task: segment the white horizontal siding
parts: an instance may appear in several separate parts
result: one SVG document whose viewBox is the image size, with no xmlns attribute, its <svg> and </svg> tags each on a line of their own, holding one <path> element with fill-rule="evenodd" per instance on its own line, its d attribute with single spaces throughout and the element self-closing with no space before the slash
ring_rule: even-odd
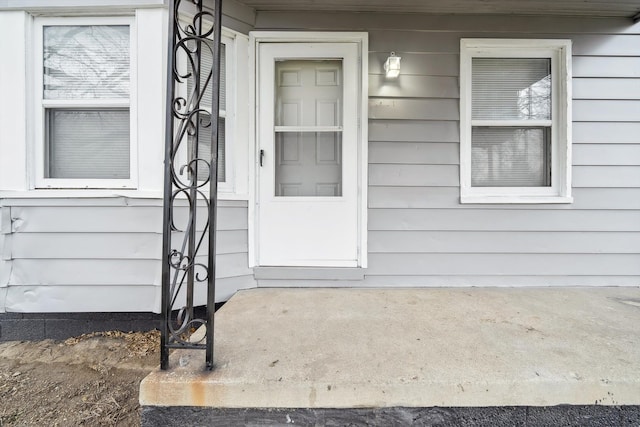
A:
<svg viewBox="0 0 640 427">
<path fill-rule="evenodd" d="M 227 278 L 245 276 L 253 274 L 253 270 L 248 267 L 248 257 L 247 253 L 236 253 L 234 254 L 222 254 L 216 256 L 216 278 Z M 206 252 L 203 255 L 196 256 L 196 262 L 204 265 L 206 262 Z"/>
<path fill-rule="evenodd" d="M 125 286 L 135 285 L 140 286 L 155 285 L 159 284 L 161 266 L 159 260 L 103 259 L 14 259 L 11 277 L 10 286 L 34 286 L 67 285 L 89 286 L 96 285 Z"/>
<path fill-rule="evenodd" d="M 403 25 L 372 32 L 370 62 L 373 74 L 369 87 L 370 129 L 369 204 L 369 268 L 363 284 L 376 286 L 519 285 L 598 285 L 607 284 L 634 285 L 639 283 L 640 249 L 640 151 L 640 82 L 638 72 L 640 35 L 590 34 L 591 26 L 585 24 L 573 34 L 566 34 L 565 25 L 556 25 L 554 30 L 541 23 L 525 33 L 497 33 L 489 26 L 482 32 L 459 32 L 455 25 L 443 31 L 407 31 Z M 493 205 L 487 206 L 459 205 L 458 101 L 459 93 L 449 81 L 458 75 L 458 45 L 460 37 L 572 38 L 574 56 L 573 107 L 574 130 L 573 163 L 574 204 L 564 205 Z M 403 58 L 403 71 L 396 82 L 384 80 L 380 66 L 390 49 Z M 496 21 L 494 28 L 503 28 L 509 20 Z M 439 60 L 441 64 L 425 66 L 427 62 Z M 435 84 L 443 83 L 440 93 Z"/>
<path fill-rule="evenodd" d="M 454 99 L 418 99 L 396 98 L 392 99 L 386 98 L 369 98 L 369 119 L 414 120 L 430 120 L 437 121 L 458 120 L 459 116 L 458 102 Z"/>
<path fill-rule="evenodd" d="M 612 166 L 610 165 L 623 166 L 632 165 L 636 166 L 640 165 L 640 143 L 636 144 L 573 144 L 573 164 L 576 165 L 596 166 L 594 165 L 605 166 Z"/>
<path fill-rule="evenodd" d="M 456 16 L 282 12 L 257 14 L 256 29 L 296 29 L 366 31 L 370 34 L 369 71 L 369 266 L 364 280 L 259 280 L 262 286 L 473 286 L 640 285 L 640 156 L 640 28 L 624 19 L 538 17 Z M 565 38 L 573 40 L 574 103 L 573 144 L 574 203 L 559 205 L 460 205 L 459 200 L 459 39 L 464 37 Z M 160 201 L 122 198 L 71 200 L 59 199 L 8 200 L 2 209 L 3 255 L 0 282 L 6 277 L 5 297 L 7 309 L 18 311 L 65 311 L 155 309 L 159 303 L 160 249 L 153 253 L 161 237 L 162 213 Z M 224 202 L 220 211 L 218 241 L 218 300 L 226 299 L 237 289 L 255 286 L 252 270 L 247 267 L 247 202 Z M 381 66 L 391 50 L 402 57 L 402 73 L 396 81 L 385 80 Z M 236 14 L 240 28 L 253 19 L 250 15 Z M 176 224 L 185 223 L 186 209 L 177 210 Z M 204 207 L 198 213 L 200 219 L 207 217 Z M 195 299 L 204 298 L 200 286 Z"/>
<path fill-rule="evenodd" d="M 402 121 L 392 120 L 382 120 L 378 119 L 369 123 L 369 141 L 395 141 L 418 142 L 459 142 L 459 125 L 457 121 L 412 121 L 404 119 Z"/>
<path fill-rule="evenodd" d="M 160 258 L 162 239 L 162 235 L 158 233 L 93 233 L 80 232 L 76 233 L 14 233 L 10 253 L 12 259 L 67 259 L 147 259 L 156 260 Z M 224 254 L 247 253 L 247 232 L 242 230 L 234 230 L 232 231 L 219 231 L 216 235 L 216 254 Z M 177 234 L 176 238 L 181 239 L 181 235 Z"/>
<path fill-rule="evenodd" d="M 410 31 L 404 30 L 379 30 L 370 32 L 370 49 L 375 52 L 389 52 L 394 51 L 401 56 L 398 47 L 405 52 L 452 53 L 459 49 L 459 41 L 461 37 L 474 38 L 478 37 L 485 38 L 503 38 L 507 37 L 528 38 L 547 38 L 551 39 L 564 38 L 571 38 L 573 42 L 573 54 L 579 56 L 587 55 L 592 56 L 622 56 L 637 57 L 637 46 L 640 41 L 640 34 L 624 35 L 603 35 L 584 34 L 572 35 L 552 33 L 526 33 L 510 34 L 502 32 L 469 32 L 465 31 L 437 32 Z"/>
<path fill-rule="evenodd" d="M 640 77 L 640 57 L 609 57 L 586 56 L 582 57 L 573 57 L 573 74 L 575 78 L 586 77 L 601 77 L 614 79 L 617 78 L 636 78 Z"/>
<path fill-rule="evenodd" d="M 573 78 L 573 99 L 592 99 L 615 100 L 640 100 L 640 79 L 599 78 Z"/>
<path fill-rule="evenodd" d="M 400 141 L 392 142 L 375 141 L 369 143 L 369 164 L 419 164 L 442 165 L 459 165 L 459 143 L 441 143 L 433 142 L 429 143 L 419 142 L 404 142 Z"/>
<path fill-rule="evenodd" d="M 640 78 L 640 58 L 634 57 L 574 56 L 572 62 L 572 70 L 574 78 L 605 78 L 609 79 L 626 78 Z M 459 73 L 459 53 L 451 53 L 403 52 L 398 52 L 398 56 L 402 56 L 402 81 L 407 80 L 404 76 L 414 76 L 418 78 L 441 77 L 457 77 Z M 369 64 L 370 80 L 379 81 L 384 73 L 383 64 L 389 54 L 388 52 L 371 52 L 369 56 Z M 369 90 L 375 90 L 370 81 Z M 381 80 L 389 85 L 389 81 Z"/>
<path fill-rule="evenodd" d="M 560 256 L 553 254 L 497 254 L 461 254 L 445 253 L 439 254 L 423 253 L 419 254 L 395 253 L 374 253 L 369 255 L 371 264 L 367 271 L 368 275 L 462 275 L 473 276 L 496 275 L 539 275 L 542 269 L 546 275 L 590 276 L 595 275 L 618 276 L 640 276 L 640 265 L 637 254 L 575 254 Z"/>
<path fill-rule="evenodd" d="M 592 187 L 615 188 L 625 187 L 636 188 L 640 185 L 640 166 L 628 166 L 575 166 L 573 169 L 573 177 L 574 187 Z"/>
<path fill-rule="evenodd" d="M 607 253 L 612 254 L 633 254 L 640 255 L 640 232 L 600 232 L 594 233 L 572 232 L 488 231 L 408 231 L 404 232 L 390 231 L 370 231 L 368 237 L 370 253 L 473 253 L 568 254 L 582 253 L 587 254 Z"/>
<path fill-rule="evenodd" d="M 74 200 L 30 199 L 27 206 L 20 206 L 20 201 L 15 199 L 2 209 L 5 214 L 4 228 L 8 229 L 11 234 L 2 234 L 3 251 L 11 265 L 10 269 L 3 267 L 1 277 L 7 284 L 6 310 L 17 311 L 66 311 L 146 311 L 159 309 L 162 260 L 162 204 L 158 201 L 137 203 L 134 199 L 121 204 L 115 200 Z M 216 250 L 217 301 L 227 300 L 236 290 L 254 286 L 252 271 L 248 267 L 247 202 L 220 202 Z M 74 295 L 84 295 L 92 289 L 105 290 L 106 297 L 85 302 Z M 138 297 L 127 301 L 125 310 L 119 306 L 122 298 L 141 294 L 152 295 L 150 300 L 141 301 Z M 186 206 L 176 206 L 176 224 L 180 225 L 186 218 Z M 65 293 L 74 293 L 68 299 L 74 303 L 54 300 Z M 182 240 L 183 233 L 173 233 L 174 246 Z M 197 259 L 201 263 L 206 255 L 206 245 Z M 198 211 L 201 219 L 206 219 L 206 208 Z M 29 295 L 33 297 L 28 301 L 19 301 Z"/>
<path fill-rule="evenodd" d="M 472 231 L 578 231 L 587 232 L 610 231 L 640 231 L 640 210 L 561 210 L 550 207 L 546 209 L 527 210 L 523 209 L 489 209 L 484 207 L 472 209 L 369 209 L 369 230 L 444 230 L 459 231 L 463 230 Z"/>
<path fill-rule="evenodd" d="M 457 77 L 459 74 L 459 53 L 445 53 L 433 54 L 418 52 L 403 52 L 398 54 L 401 58 L 402 81 L 409 80 L 404 76 L 411 76 L 417 79 L 428 79 L 441 78 L 440 82 L 446 82 L 447 86 L 451 84 L 451 77 Z M 395 86 L 394 83 L 383 79 L 381 75 L 385 73 L 383 65 L 390 52 L 370 52 L 368 62 L 370 77 L 369 90 L 380 90 L 372 85 L 372 81 L 380 84 L 384 83 L 390 86 Z"/>
<path fill-rule="evenodd" d="M 453 77 L 413 75 L 403 73 L 402 84 L 396 84 L 388 79 L 383 75 L 369 75 L 369 97 L 390 97 L 423 98 L 427 97 L 434 98 L 459 98 L 458 78 Z M 384 54 L 382 60 L 384 62 L 389 54 Z"/>
<path fill-rule="evenodd" d="M 573 140 L 574 144 L 604 143 L 621 144 L 633 144 L 640 145 L 640 122 L 636 117 L 633 121 L 625 122 L 605 122 L 602 117 L 598 117 L 599 120 L 591 122 L 573 122 Z"/>
<path fill-rule="evenodd" d="M 636 122 L 640 116 L 640 100 L 625 100 L 574 100 L 573 105 L 573 120 L 577 122 Z"/>
<path fill-rule="evenodd" d="M 139 311 L 148 312 L 157 311 L 157 305 L 160 299 L 159 288 L 155 286 L 145 285 L 109 286 L 102 285 L 94 286 L 68 286 L 55 284 L 48 286 L 12 286 L 8 288 L 5 301 L 6 312 L 132 312 Z"/>
<path fill-rule="evenodd" d="M 404 187 L 378 186 L 369 188 L 369 208 L 430 209 L 448 209 L 471 210 L 478 209 L 476 205 L 459 203 L 460 192 L 458 187 Z M 573 190 L 574 203 L 558 205 L 551 208 L 556 211 L 569 210 L 573 211 L 582 210 L 603 210 L 602 215 L 608 215 L 608 211 L 631 210 L 640 210 L 640 188 L 577 188 Z M 498 210 L 529 210 L 534 211 L 551 209 L 548 205 L 508 205 L 482 205 L 483 210 L 493 209 Z"/>
<path fill-rule="evenodd" d="M 369 145 L 369 164 L 412 164 L 435 165 L 459 165 L 459 143 L 412 142 L 397 141 L 393 142 L 379 141 L 372 141 Z M 597 144 L 573 144 L 573 165 L 578 166 L 640 166 L 640 144 Z"/>
<path fill-rule="evenodd" d="M 59 206 L 54 207 L 22 206 L 12 206 L 13 232 L 162 232 L 162 209 L 154 206 L 127 207 Z M 236 230 L 247 229 L 246 208 L 231 207 L 219 209 L 219 230 Z M 175 210 L 175 223 L 179 228 L 184 227 L 188 213 L 186 208 Z M 198 217 L 203 221 L 198 221 L 199 229 L 203 228 L 207 218 L 206 207 L 198 209 Z"/>
<path fill-rule="evenodd" d="M 6 292 L 0 295 L 0 299 L 7 311 L 14 312 L 130 312 L 138 311 L 158 312 L 161 296 L 161 290 L 160 286 L 138 285 L 133 284 L 112 286 L 106 285 L 79 286 L 75 285 L 60 285 L 56 284 L 48 286 L 14 286 L 6 288 Z M 216 301 L 227 301 L 237 290 L 255 287 L 255 283 L 251 275 L 240 277 L 219 279 L 216 283 Z M 196 286 L 194 294 L 194 302 L 197 306 L 206 304 L 206 286 Z"/>
<path fill-rule="evenodd" d="M 428 186 L 432 187 L 447 186 L 459 186 L 459 167 L 455 165 L 428 165 L 404 164 L 400 165 L 396 164 L 369 164 L 369 186 L 376 186 L 380 185 L 389 186 Z"/>
<path fill-rule="evenodd" d="M 640 42 L 640 27 L 622 19 L 501 16 L 437 16 L 414 14 L 262 12 L 257 15 L 256 28 L 369 31 L 369 130 L 368 219 L 369 265 L 365 279 L 356 286 L 471 286 L 640 285 Z M 553 205 L 476 205 L 459 203 L 459 43 L 461 38 L 553 38 L 572 39 L 573 51 L 573 203 Z M 400 78 L 386 80 L 382 66 L 391 51 L 402 57 Z M 259 285 L 316 286 L 323 281 L 259 280 Z M 355 286 L 349 281 L 330 281 L 329 286 Z"/>
</svg>

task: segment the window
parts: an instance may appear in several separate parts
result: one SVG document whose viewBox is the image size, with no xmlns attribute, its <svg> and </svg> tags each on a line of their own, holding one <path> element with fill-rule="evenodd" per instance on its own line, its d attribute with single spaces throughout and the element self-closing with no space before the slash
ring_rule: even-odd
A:
<svg viewBox="0 0 640 427">
<path fill-rule="evenodd" d="M 226 82 L 227 44 L 231 43 L 230 38 L 224 37 L 221 44 L 220 59 L 220 89 L 218 123 L 218 184 L 230 181 L 231 176 L 227 172 L 227 160 L 226 155 L 228 151 L 226 145 L 227 109 Z M 206 87 L 201 99 L 200 108 L 211 115 L 212 97 L 212 83 L 207 84 L 208 71 L 212 69 L 213 58 L 211 49 L 202 47 L 201 62 L 200 88 Z M 197 135 L 198 143 L 198 157 L 208 159 L 211 155 L 211 134 L 210 117 L 201 116 Z M 190 76 L 187 80 L 187 97 L 190 97 L 194 90 L 195 82 L 190 62 L 187 62 Z M 203 179 L 209 175 L 206 164 L 199 162 L 197 175 L 199 179 Z M 195 141 L 195 135 L 190 137 L 188 149 L 190 152 Z"/>
<path fill-rule="evenodd" d="M 131 66 L 134 54 L 132 41 L 131 20 L 127 18 L 44 18 L 37 21 L 36 30 L 36 186 L 47 188 L 131 188 L 135 186 L 135 142 L 132 137 L 135 116 L 132 112 L 134 93 L 132 84 L 135 80 Z"/>
<path fill-rule="evenodd" d="M 461 92 L 461 153 L 460 166 L 462 203 L 571 203 L 570 168 L 570 80 L 571 43 L 565 40 L 462 39 L 460 80 Z"/>
<path fill-rule="evenodd" d="M 237 98 L 244 98 L 245 88 L 237 88 L 235 82 L 246 72 L 237 65 L 238 61 L 246 61 L 246 51 L 243 57 L 240 49 L 246 49 L 247 42 L 240 34 L 222 28 L 220 68 L 220 98 L 218 122 L 219 135 L 218 146 L 218 191 L 222 194 L 222 198 L 234 198 L 233 194 L 243 197 L 247 190 L 243 175 L 248 175 L 246 163 L 248 152 L 239 140 L 246 140 L 247 120 L 243 123 L 237 120 L 238 115 L 245 116 L 247 112 L 236 107 L 240 104 Z M 198 158 L 208 159 L 211 155 L 211 137 L 210 116 L 201 113 L 198 129 Z M 191 70 L 192 66 L 184 52 L 178 51 L 178 64 L 181 73 L 192 75 L 177 89 L 186 100 L 193 94 L 195 83 Z M 208 77 L 206 72 L 211 69 L 213 59 L 211 49 L 202 48 L 200 86 L 204 88 Z M 207 84 L 201 99 L 200 108 L 210 113 L 212 104 L 212 84 Z M 184 150 L 181 154 L 186 159 L 195 144 L 195 135 L 190 135 Z M 208 175 L 207 165 L 203 162 L 198 162 L 198 181 L 204 180 Z"/>
</svg>

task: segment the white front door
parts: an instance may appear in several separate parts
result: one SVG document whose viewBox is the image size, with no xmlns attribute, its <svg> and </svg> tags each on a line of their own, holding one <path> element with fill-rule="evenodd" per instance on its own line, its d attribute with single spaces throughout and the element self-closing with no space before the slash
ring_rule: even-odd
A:
<svg viewBox="0 0 640 427">
<path fill-rule="evenodd" d="M 258 169 L 258 263 L 262 266 L 322 266 L 345 267 L 358 265 L 358 93 L 358 46 L 354 43 L 262 43 L 258 51 L 258 143 L 260 162 Z"/>
</svg>

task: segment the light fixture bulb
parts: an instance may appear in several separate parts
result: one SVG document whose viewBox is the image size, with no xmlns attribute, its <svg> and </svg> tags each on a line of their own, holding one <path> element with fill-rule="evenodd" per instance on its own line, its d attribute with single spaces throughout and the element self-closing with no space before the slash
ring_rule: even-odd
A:
<svg viewBox="0 0 640 427">
<path fill-rule="evenodd" d="M 400 73 L 400 63 L 401 57 L 396 56 L 395 52 L 391 52 L 389 57 L 387 59 L 384 64 L 384 68 L 385 72 L 387 78 L 397 78 Z"/>
</svg>

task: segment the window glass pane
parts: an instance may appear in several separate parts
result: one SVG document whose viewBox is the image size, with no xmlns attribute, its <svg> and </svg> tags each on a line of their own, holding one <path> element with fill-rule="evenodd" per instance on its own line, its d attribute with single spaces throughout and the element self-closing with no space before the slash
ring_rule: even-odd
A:
<svg viewBox="0 0 640 427">
<path fill-rule="evenodd" d="M 275 126 L 342 126 L 342 60 L 287 60 L 276 62 L 276 84 Z"/>
<path fill-rule="evenodd" d="M 219 118 L 218 123 L 219 128 L 218 159 L 218 182 L 226 182 L 225 143 L 225 118 Z M 206 126 L 200 125 L 198 137 L 199 138 L 198 153 L 198 158 L 204 159 L 210 162 L 211 156 L 211 136 L 212 138 L 211 126 Z M 198 162 L 198 181 L 204 181 L 209 175 L 208 166 L 202 162 Z M 190 137 L 190 144 L 192 144 L 196 137 Z M 208 123 L 208 117 L 204 120 Z M 191 153 L 191 145 L 189 149 Z"/>
<path fill-rule="evenodd" d="M 276 134 L 275 144 L 276 154 L 275 165 L 275 196 L 307 196 L 330 197 L 342 195 L 342 163 L 341 159 L 342 151 L 342 145 L 341 132 L 280 132 Z"/>
<path fill-rule="evenodd" d="M 226 45 L 221 43 L 220 74 L 220 110 L 226 110 Z M 211 71 L 213 64 L 213 58 L 211 50 L 206 47 L 202 47 L 200 85 L 201 91 L 204 86 Z M 210 84 L 206 86 L 200 104 L 201 108 L 210 109 L 212 108 L 212 85 Z M 189 72 L 191 75 L 187 82 L 188 86 L 188 93 L 190 94 L 193 89 L 194 83 L 193 77 L 195 73 L 193 71 L 191 67 L 191 63 L 188 61 Z"/>
<path fill-rule="evenodd" d="M 206 81 L 213 64 L 213 57 L 210 48 L 202 47 L 201 63 L 200 90 L 205 89 L 201 99 L 200 107 L 209 111 L 212 107 L 212 85 L 208 84 L 205 88 Z M 226 120 L 220 116 L 219 121 L 218 164 L 218 182 L 226 182 L 225 145 L 225 130 Z M 211 153 L 211 126 L 202 126 L 202 123 L 208 123 L 208 117 L 202 117 L 199 129 L 199 137 L 198 158 L 210 159 Z M 220 74 L 220 111 L 223 112 L 226 108 L 226 46 L 221 43 Z M 187 79 L 187 91 L 189 98 L 194 90 L 194 73 L 189 62 L 189 72 L 192 76 Z M 198 180 L 204 180 L 203 178 L 208 176 L 207 166 L 203 163 L 199 161 L 198 170 Z M 190 137 L 190 144 L 194 144 L 194 138 Z"/>
<path fill-rule="evenodd" d="M 551 120 L 551 60 L 547 58 L 472 58 L 472 119 L 499 120 L 513 119 L 526 120 Z"/>
<path fill-rule="evenodd" d="M 495 187 L 542 187 L 551 185 L 550 168 L 550 128 L 520 128 L 506 127 L 502 128 L 488 127 L 474 127 L 472 131 L 472 186 Z"/>
<path fill-rule="evenodd" d="M 130 59 L 129 42 L 129 26 L 44 26 L 44 99 L 109 98 L 129 98 Z"/>
<path fill-rule="evenodd" d="M 126 179 L 130 177 L 129 109 L 89 110 L 59 109 L 46 109 L 46 116 L 47 136 L 46 140 L 47 158 L 45 174 L 45 178 L 78 178 L 101 179 Z"/>
</svg>

